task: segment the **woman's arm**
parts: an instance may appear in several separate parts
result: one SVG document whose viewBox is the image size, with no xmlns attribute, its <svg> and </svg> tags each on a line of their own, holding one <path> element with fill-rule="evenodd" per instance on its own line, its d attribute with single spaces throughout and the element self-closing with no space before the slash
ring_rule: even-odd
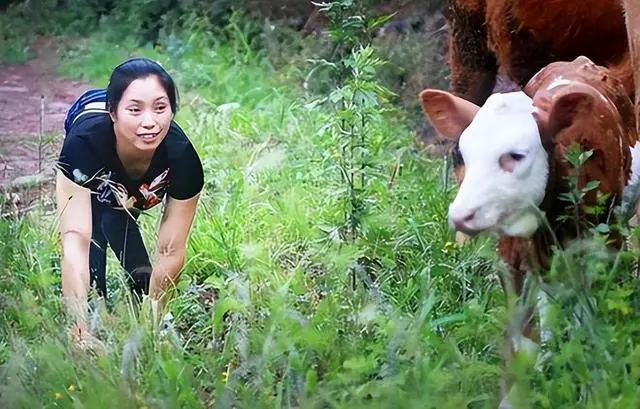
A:
<svg viewBox="0 0 640 409">
<path fill-rule="evenodd" d="M 66 177 L 58 169 L 56 181 L 56 197 L 58 217 L 60 221 L 59 230 L 61 235 L 62 253 L 61 267 L 62 277 L 62 293 L 68 312 L 71 316 L 75 328 L 77 337 L 82 338 L 84 332 L 87 332 L 87 297 L 90 279 L 89 268 L 89 251 L 92 233 L 91 212 L 91 203 L 90 190 L 74 183 Z"/>
<path fill-rule="evenodd" d="M 188 235 L 194 218 L 200 194 L 185 200 L 179 200 L 169 196 L 161 221 L 159 229 L 156 254 L 150 284 L 149 293 L 152 298 L 157 300 L 162 299 L 169 285 L 175 283 L 184 264 L 185 260 Z M 164 302 L 160 302 L 162 310 L 163 303 Z"/>
</svg>

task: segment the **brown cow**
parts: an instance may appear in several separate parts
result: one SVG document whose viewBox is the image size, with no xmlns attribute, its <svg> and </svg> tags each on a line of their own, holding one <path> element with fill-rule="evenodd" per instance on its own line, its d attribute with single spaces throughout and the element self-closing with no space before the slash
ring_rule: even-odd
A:
<svg viewBox="0 0 640 409">
<path fill-rule="evenodd" d="M 640 2 L 636 0 L 621 0 L 625 10 L 625 22 L 627 30 L 629 49 L 630 47 L 631 64 L 633 68 L 633 76 L 635 84 L 635 100 L 636 122 L 639 129 L 640 129 Z"/>
<path fill-rule="evenodd" d="M 640 134 L 640 2 L 636 0 L 621 0 L 625 11 L 625 21 L 627 32 L 630 58 L 635 86 L 635 107 L 636 129 Z M 634 199 L 640 193 L 630 188 L 625 199 L 629 205 L 633 205 Z M 630 221 L 630 226 L 637 226 L 640 222 L 640 208 L 636 207 L 634 216 Z M 630 238 L 630 243 L 635 249 L 640 248 L 640 241 L 636 238 Z M 634 164 L 640 161 L 634 157 Z M 629 212 L 632 209 L 624 209 Z"/>
<path fill-rule="evenodd" d="M 619 1 L 601 0 L 566 0 L 560 1 L 538 0 L 451 0 L 445 15 L 449 26 L 449 64 L 451 72 L 451 87 L 454 94 L 481 106 L 495 88 L 497 75 L 501 74 L 523 87 L 534 74 L 550 63 L 557 61 L 570 61 L 581 55 L 587 57 L 597 64 L 613 69 L 631 95 L 633 91 L 633 78 L 628 63 L 628 46 L 623 9 Z"/>
<path fill-rule="evenodd" d="M 590 181 L 597 180 L 601 185 L 583 198 L 584 206 L 595 206 L 597 193 L 609 194 L 606 205 L 615 206 L 619 203 L 631 177 L 632 147 L 639 148 L 632 101 L 621 82 L 608 68 L 595 65 L 590 59 L 582 56 L 570 62 L 557 62 L 549 64 L 532 78 L 521 91 L 490 95 L 482 107 L 448 92 L 439 90 L 425 90 L 420 94 L 427 117 L 439 135 L 459 141 L 460 154 L 465 164 L 465 173 L 455 199 L 449 207 L 449 221 L 454 228 L 471 236 L 486 232 L 494 232 L 499 238 L 497 249 L 500 258 L 509 267 L 509 280 L 500 279 L 506 292 L 512 288 L 518 297 L 522 296 L 524 277 L 528 272 L 537 273 L 548 270 L 552 243 L 564 244 L 579 236 L 574 222 L 564 220 L 567 204 L 559 196 L 570 189 L 566 179 L 571 170 L 564 157 L 570 144 L 577 143 L 583 151 L 592 149 L 593 153 L 580 170 L 578 184 L 581 189 Z M 521 347 L 537 340 L 532 327 L 533 310 L 527 307 L 524 314 L 517 317 L 505 332 L 505 361 Z M 593 223 L 606 222 L 607 216 L 587 216 L 583 211 L 583 216 Z M 621 244 L 620 237 L 613 237 L 612 245 L 617 249 Z M 502 388 L 503 397 L 506 392 L 506 382 Z"/>
</svg>

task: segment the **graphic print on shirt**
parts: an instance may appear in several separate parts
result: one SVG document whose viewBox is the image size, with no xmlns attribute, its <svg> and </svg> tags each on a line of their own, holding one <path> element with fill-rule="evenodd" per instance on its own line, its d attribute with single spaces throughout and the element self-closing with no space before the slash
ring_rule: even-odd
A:
<svg viewBox="0 0 640 409">
<path fill-rule="evenodd" d="M 102 170 L 96 178 L 101 183 L 97 186 L 96 190 L 98 194 L 97 199 L 100 202 L 108 205 L 112 204 L 112 198 L 116 199 L 117 204 L 126 209 L 130 209 L 132 206 L 127 190 L 122 184 L 115 182 L 112 179 L 113 171 Z"/>
<path fill-rule="evenodd" d="M 100 182 L 95 189 L 98 201 L 110 206 L 116 205 L 127 210 L 131 210 L 142 198 L 139 208 L 142 210 L 147 210 L 161 202 L 168 186 L 168 180 L 169 170 L 168 168 L 150 182 L 139 185 L 138 190 L 141 197 L 136 197 L 137 195 L 130 195 L 126 188 L 123 184 L 114 181 L 114 174 L 112 171 L 102 170 L 96 175 L 94 179 Z M 114 199 L 116 203 L 113 203 Z"/>
<path fill-rule="evenodd" d="M 168 179 L 169 169 L 167 169 L 155 178 L 154 178 L 150 184 L 144 184 L 139 187 L 139 190 L 145 200 L 141 207 L 145 210 L 148 209 L 161 202 L 161 198 L 164 194 L 168 185 Z"/>
<path fill-rule="evenodd" d="M 112 171 L 109 171 L 104 168 L 97 171 L 94 175 L 90 177 L 76 167 L 72 172 L 74 182 L 80 185 L 90 189 L 91 193 L 96 195 L 96 198 L 98 202 L 108 205 L 112 205 L 112 198 L 115 197 L 116 203 L 126 208 L 125 199 L 128 197 L 126 188 L 122 185 L 112 180 Z M 64 170 L 61 164 L 57 163 L 55 166 L 60 170 Z M 96 185 L 98 181 L 96 188 L 91 187 Z"/>
</svg>

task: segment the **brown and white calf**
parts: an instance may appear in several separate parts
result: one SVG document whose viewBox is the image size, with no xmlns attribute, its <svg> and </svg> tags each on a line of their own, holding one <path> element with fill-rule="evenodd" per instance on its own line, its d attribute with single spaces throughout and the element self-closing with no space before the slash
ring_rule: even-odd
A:
<svg viewBox="0 0 640 409">
<path fill-rule="evenodd" d="M 637 68 L 635 84 L 631 63 L 633 56 L 629 49 L 633 43 L 631 28 L 638 30 L 640 2 L 633 0 L 571 0 L 559 1 L 537 0 L 450 0 L 445 13 L 449 29 L 448 44 L 448 63 L 451 74 L 451 93 L 481 106 L 492 93 L 524 87 L 534 74 L 550 63 L 558 61 L 570 61 L 579 56 L 585 56 L 597 64 L 608 68 L 621 81 L 630 97 L 634 97 L 635 89 L 640 87 Z M 464 164 L 456 146 L 453 151 L 455 181 L 459 184 L 464 173 Z M 456 232 L 456 242 L 463 243 L 466 237 L 462 232 Z M 635 62 L 640 65 L 637 51 Z M 636 34 L 635 47 L 639 47 Z"/>
<path fill-rule="evenodd" d="M 633 151 L 639 148 L 633 104 L 622 84 L 607 68 L 596 65 L 587 57 L 579 57 L 570 62 L 557 62 L 549 64 L 534 76 L 521 91 L 492 94 L 481 107 L 446 91 L 429 89 L 422 91 L 420 95 L 427 118 L 440 135 L 458 141 L 460 154 L 465 165 L 457 194 L 448 211 L 450 226 L 471 236 L 483 233 L 492 233 L 498 236 L 497 253 L 509 269 L 507 281 L 501 278 L 504 291 L 513 289 L 516 296 L 522 296 L 525 274 L 548 271 L 553 242 L 563 244 L 578 237 L 575 224 L 564 219 L 567 205 L 559 196 L 570 188 L 566 179 L 572 172 L 564 156 L 572 144 L 593 152 L 579 172 L 578 187 L 582 188 L 590 181 L 600 181 L 599 187 L 585 195 L 583 206 L 596 205 L 598 192 L 608 194 L 607 206 L 619 205 L 624 192 L 630 188 Z M 533 310 L 528 308 L 506 332 L 506 360 L 528 340 L 537 341 L 532 322 Z M 591 217 L 593 223 L 606 222 L 605 216 Z M 614 237 L 612 245 L 618 249 L 622 241 Z"/>
</svg>

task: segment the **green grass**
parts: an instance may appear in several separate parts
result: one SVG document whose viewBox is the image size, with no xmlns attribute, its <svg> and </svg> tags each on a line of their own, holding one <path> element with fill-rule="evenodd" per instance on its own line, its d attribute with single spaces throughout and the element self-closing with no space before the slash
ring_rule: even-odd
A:
<svg viewBox="0 0 640 409">
<path fill-rule="evenodd" d="M 131 53 L 156 58 L 174 74 L 183 94 L 178 119 L 203 159 L 207 182 L 189 243 L 188 261 L 170 308 L 175 325 L 159 332 L 151 329 L 146 318 L 130 313 L 118 268 L 110 258 L 111 311 L 100 310 L 93 316 L 96 332 L 109 346 L 111 353 L 95 359 L 73 351 L 68 345 L 59 300 L 58 241 L 53 217 L 36 212 L 21 220 L 0 222 L 0 407 L 7 408 L 145 408 L 497 408 L 501 334 L 508 312 L 497 279 L 493 242 L 481 238 L 461 247 L 455 246 L 444 216 L 454 189 L 443 190 L 443 165 L 412 149 L 413 138 L 401 111 L 390 112 L 368 134 L 374 165 L 365 194 L 371 199 L 363 223 L 363 237 L 354 243 L 345 242 L 337 232 L 343 216 L 343 190 L 334 158 L 338 151 L 325 127 L 333 113 L 322 107 L 310 106 L 311 97 L 296 79 L 307 69 L 296 62 L 276 70 L 267 57 L 236 41 L 221 43 L 203 32 L 166 39 L 159 49 L 139 49 L 125 40 L 116 46 L 103 35 L 79 41 L 63 55 L 60 71 L 104 87 L 111 68 Z M 554 354 L 541 373 L 532 369 L 532 360 L 524 357 L 513 368 L 524 407 L 583 408 L 623 408 L 637 406 L 639 368 L 633 284 L 612 285 L 608 276 L 628 273 L 595 242 L 588 242 L 587 257 L 559 256 L 553 270 L 561 284 L 552 324 L 555 333 L 549 348 Z M 351 287 L 350 267 L 363 256 L 372 267 L 374 285 Z M 568 309 L 587 302 L 585 325 L 575 329 Z M 149 244 L 157 222 L 158 208 L 142 220 Z M 214 307 L 200 300 L 205 289 L 217 290 Z M 388 184 L 394 163 L 403 165 L 391 188 Z M 578 272 L 589 279 L 571 282 Z"/>
<path fill-rule="evenodd" d="M 33 55 L 30 48 L 29 37 L 24 31 L 24 24 L 15 21 L 15 16 L 7 12 L 7 14 L 0 14 L 0 65 L 17 65 L 27 62 Z"/>
</svg>

